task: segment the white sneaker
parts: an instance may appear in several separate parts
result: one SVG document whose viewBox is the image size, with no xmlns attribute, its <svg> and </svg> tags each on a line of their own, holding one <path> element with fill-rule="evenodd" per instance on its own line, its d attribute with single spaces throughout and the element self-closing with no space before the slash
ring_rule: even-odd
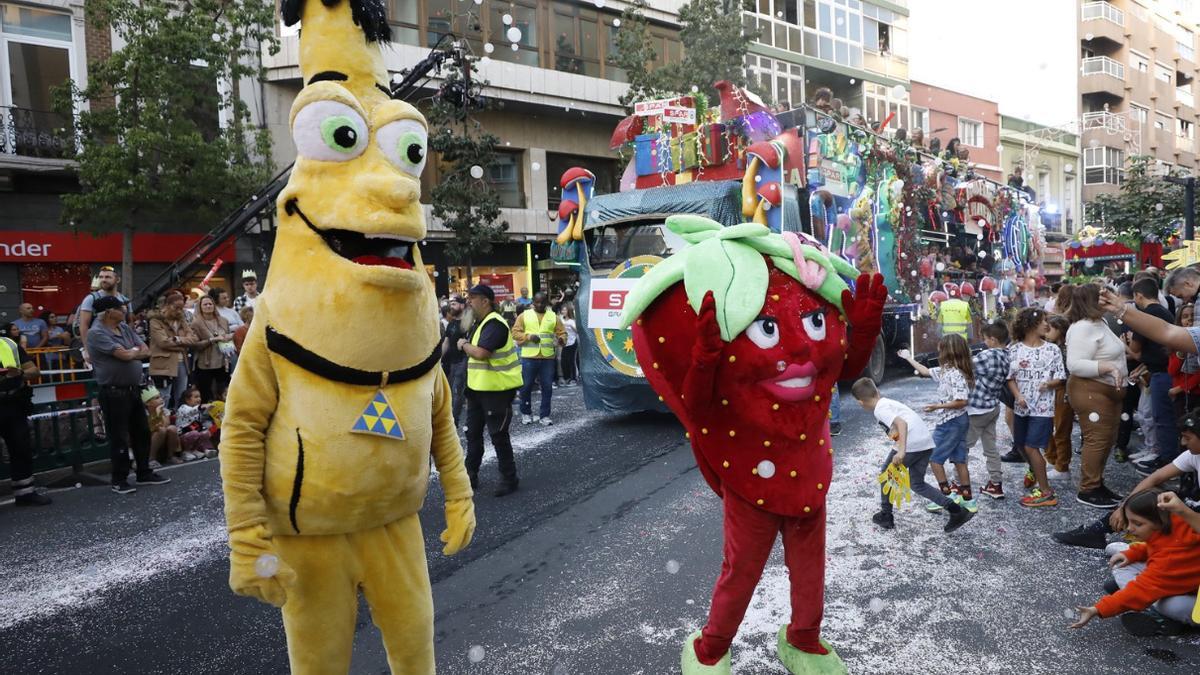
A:
<svg viewBox="0 0 1200 675">
<path fill-rule="evenodd" d="M 522 414 L 521 419 L 521 424 L 526 425 L 530 424 L 535 420 L 529 415 Z"/>
<path fill-rule="evenodd" d="M 1129 456 L 1129 460 L 1134 462 L 1141 461 L 1147 459 L 1151 457 L 1156 457 L 1157 453 L 1152 450 L 1143 450 L 1139 452 Z"/>
<path fill-rule="evenodd" d="M 541 420 L 540 416 L 536 415 L 532 417 L 532 422 L 535 423 L 539 423 Z"/>
<path fill-rule="evenodd" d="M 1069 471 L 1065 472 L 1058 471 L 1058 470 L 1050 467 L 1047 471 L 1047 478 L 1050 480 L 1055 480 L 1070 479 L 1072 474 Z"/>
<path fill-rule="evenodd" d="M 543 426 L 549 426 L 553 424 L 553 422 L 550 417 L 540 418 L 540 424 Z"/>
</svg>

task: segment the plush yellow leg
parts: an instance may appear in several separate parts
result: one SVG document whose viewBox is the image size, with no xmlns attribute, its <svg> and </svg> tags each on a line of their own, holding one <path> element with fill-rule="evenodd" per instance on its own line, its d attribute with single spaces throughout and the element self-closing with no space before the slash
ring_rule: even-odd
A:
<svg viewBox="0 0 1200 675">
<path fill-rule="evenodd" d="M 581 185 L 578 188 L 578 208 L 571 226 L 572 238 L 577 241 L 583 240 L 584 234 L 584 225 L 585 211 L 587 204 L 587 196 L 585 187 Z"/>
<path fill-rule="evenodd" d="M 393 675 L 431 675 L 435 672 L 433 614 L 433 603 L 421 525 L 417 515 L 413 514 L 383 527 L 351 535 L 363 573 L 362 588 L 375 624 L 381 631 Z"/>
<path fill-rule="evenodd" d="M 357 607 L 357 586 L 354 556 L 345 534 L 324 536 L 275 536 L 274 541 L 279 557 L 295 571 L 297 581 L 286 588 L 287 596 L 282 612 L 288 646 L 291 674 L 296 675 L 343 675 L 349 671 Z"/>
</svg>

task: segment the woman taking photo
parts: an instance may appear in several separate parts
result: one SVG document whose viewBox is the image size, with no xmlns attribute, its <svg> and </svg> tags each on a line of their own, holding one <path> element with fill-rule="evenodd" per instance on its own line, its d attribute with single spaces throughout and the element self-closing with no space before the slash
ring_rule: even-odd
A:
<svg viewBox="0 0 1200 675">
<path fill-rule="evenodd" d="M 1067 317 L 1071 323 L 1066 335 L 1068 381 L 1067 386 L 1068 400 L 1078 416 L 1082 438 L 1081 477 L 1077 501 L 1096 508 L 1110 509 L 1117 506 L 1123 498 L 1104 486 L 1103 471 L 1118 431 L 1126 377 L 1125 346 L 1106 324 L 1100 302 L 1100 288 L 1094 284 L 1084 284 L 1073 288 Z"/>
<path fill-rule="evenodd" d="M 212 402 L 215 391 L 223 391 L 228 384 L 229 378 L 226 366 L 226 352 L 228 348 L 222 347 L 223 343 L 231 344 L 233 335 L 225 318 L 218 313 L 214 300 L 206 294 L 198 300 L 196 314 L 192 323 L 197 339 L 195 347 L 195 380 L 203 403 Z M 214 390 L 214 382 L 220 385 Z"/>
</svg>

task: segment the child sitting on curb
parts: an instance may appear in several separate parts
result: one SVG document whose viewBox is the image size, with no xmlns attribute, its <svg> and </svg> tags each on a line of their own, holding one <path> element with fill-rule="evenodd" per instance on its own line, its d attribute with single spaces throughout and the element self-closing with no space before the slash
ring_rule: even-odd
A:
<svg viewBox="0 0 1200 675">
<path fill-rule="evenodd" d="M 1119 509 L 1127 523 L 1126 530 L 1138 541 L 1131 546 L 1118 542 L 1109 546 L 1111 575 L 1104 588 L 1110 593 L 1091 606 L 1078 608 L 1080 618 L 1070 627 L 1081 628 L 1095 617 L 1108 618 L 1120 615 L 1122 624 L 1130 633 L 1140 636 L 1179 634 L 1186 627 L 1198 625 L 1192 621 L 1195 592 L 1200 583 L 1200 514 L 1195 514 L 1172 493 L 1144 490 L 1129 497 Z"/>
</svg>

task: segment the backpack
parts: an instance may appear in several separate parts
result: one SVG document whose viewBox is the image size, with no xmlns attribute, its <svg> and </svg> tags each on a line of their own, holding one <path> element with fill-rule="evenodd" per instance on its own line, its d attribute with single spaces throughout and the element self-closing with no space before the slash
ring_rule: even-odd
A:
<svg viewBox="0 0 1200 675">
<path fill-rule="evenodd" d="M 73 337 L 80 337 L 80 319 L 79 315 L 82 307 L 82 301 L 75 308 L 72 314 L 73 318 L 70 327 L 70 331 Z M 88 296 L 92 298 L 93 303 L 103 295 L 100 291 L 91 291 Z"/>
</svg>

